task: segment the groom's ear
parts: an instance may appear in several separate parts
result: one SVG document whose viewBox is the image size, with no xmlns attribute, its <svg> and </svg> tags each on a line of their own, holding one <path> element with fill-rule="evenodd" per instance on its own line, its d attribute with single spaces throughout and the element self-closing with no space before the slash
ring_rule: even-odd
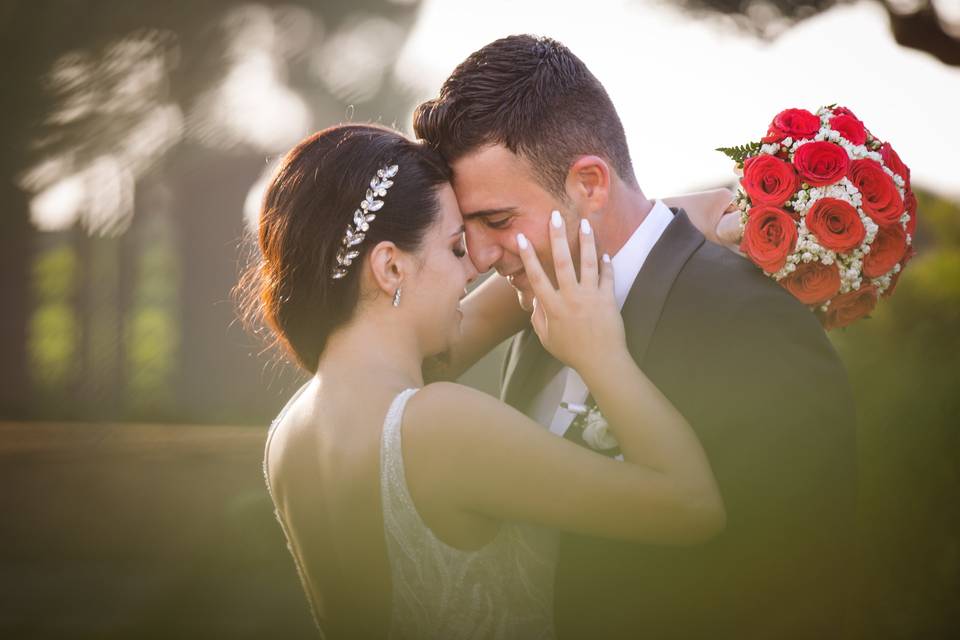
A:
<svg viewBox="0 0 960 640">
<path fill-rule="evenodd" d="M 608 163 L 601 157 L 593 155 L 585 155 L 577 158 L 571 166 L 568 172 L 565 186 L 568 194 L 581 211 L 597 211 L 603 209 L 608 200 L 611 180 L 611 170 Z"/>
</svg>

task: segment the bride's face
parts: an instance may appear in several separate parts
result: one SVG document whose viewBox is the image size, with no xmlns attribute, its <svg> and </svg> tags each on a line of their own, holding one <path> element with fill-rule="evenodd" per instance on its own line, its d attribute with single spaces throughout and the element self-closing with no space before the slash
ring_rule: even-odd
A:
<svg viewBox="0 0 960 640">
<path fill-rule="evenodd" d="M 463 220 L 452 187 L 447 184 L 437 189 L 439 209 L 437 219 L 426 232 L 419 256 L 422 265 L 410 283 L 404 285 L 400 304 L 413 306 L 416 313 L 419 337 L 426 356 L 444 352 L 458 336 L 463 315 L 460 309 L 460 302 L 466 293 L 466 286 L 477 277 L 478 273 L 466 249 Z"/>
</svg>

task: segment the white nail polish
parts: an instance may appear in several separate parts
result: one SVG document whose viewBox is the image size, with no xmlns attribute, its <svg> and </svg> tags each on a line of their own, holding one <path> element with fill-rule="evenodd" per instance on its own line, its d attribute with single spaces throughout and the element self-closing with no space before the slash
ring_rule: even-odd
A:
<svg viewBox="0 0 960 640">
<path fill-rule="evenodd" d="M 603 261 L 607 263 L 610 263 L 611 261 L 609 254 L 604 253 L 602 257 Z"/>
<path fill-rule="evenodd" d="M 518 233 L 516 237 L 517 243 L 521 250 L 526 250 L 528 246 L 528 241 L 523 233 Z"/>
<path fill-rule="evenodd" d="M 562 220 L 560 212 L 558 210 L 554 210 L 551 215 L 551 223 L 553 227 L 559 229 L 562 225 Z"/>
<path fill-rule="evenodd" d="M 581 231 L 584 235 L 591 235 L 591 227 L 589 222 L 586 218 L 582 218 L 580 223 Z"/>
</svg>

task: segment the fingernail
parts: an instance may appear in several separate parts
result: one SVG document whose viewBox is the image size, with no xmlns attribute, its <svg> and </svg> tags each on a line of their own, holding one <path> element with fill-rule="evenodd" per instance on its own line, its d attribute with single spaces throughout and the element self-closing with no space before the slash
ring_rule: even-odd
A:
<svg viewBox="0 0 960 640">
<path fill-rule="evenodd" d="M 518 233 L 516 237 L 517 243 L 521 250 L 526 250 L 528 247 L 528 241 L 523 233 Z"/>
<path fill-rule="evenodd" d="M 562 224 L 562 220 L 560 212 L 558 210 L 554 210 L 551 215 L 551 223 L 553 227 L 559 229 Z"/>
<path fill-rule="evenodd" d="M 602 260 L 607 263 L 610 263 L 611 261 L 609 254 L 605 253 L 604 253 L 602 257 Z"/>
<path fill-rule="evenodd" d="M 589 222 L 586 218 L 582 218 L 580 223 L 581 231 L 584 235 L 589 235 L 591 232 L 591 227 Z"/>
</svg>

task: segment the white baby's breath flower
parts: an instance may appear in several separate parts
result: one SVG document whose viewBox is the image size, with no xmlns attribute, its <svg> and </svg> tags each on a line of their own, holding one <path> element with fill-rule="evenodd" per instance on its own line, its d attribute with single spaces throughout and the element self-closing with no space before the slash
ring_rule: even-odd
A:
<svg viewBox="0 0 960 640">
<path fill-rule="evenodd" d="M 780 145 L 776 143 L 771 143 L 769 144 L 763 144 L 761 147 L 760 152 L 764 154 L 774 155 L 780 151 Z"/>
</svg>

